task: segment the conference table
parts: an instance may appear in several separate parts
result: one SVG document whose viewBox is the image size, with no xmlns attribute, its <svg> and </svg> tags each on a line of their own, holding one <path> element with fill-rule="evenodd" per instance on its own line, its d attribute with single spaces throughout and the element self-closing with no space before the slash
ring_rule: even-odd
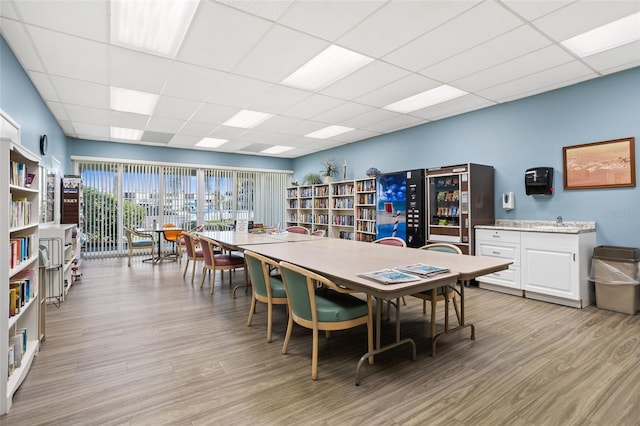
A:
<svg viewBox="0 0 640 426">
<path fill-rule="evenodd" d="M 461 325 L 448 329 L 432 337 L 432 355 L 435 355 L 436 342 L 441 336 L 469 328 L 471 332 L 471 339 L 475 339 L 475 326 L 471 323 L 466 323 L 464 319 L 464 282 L 479 276 L 507 269 L 511 262 L 503 259 L 471 256 L 408 248 L 401 248 L 378 244 L 370 244 L 349 240 L 319 237 L 299 234 L 232 234 L 201 233 L 225 245 L 242 251 L 248 250 L 279 261 L 285 261 L 314 271 L 331 279 L 337 284 L 352 290 L 366 293 L 376 298 L 376 333 L 374 350 L 363 355 L 356 366 L 356 384 L 360 383 L 360 370 L 365 361 L 375 355 L 402 345 L 410 345 L 412 359 L 416 360 L 416 346 L 414 341 L 408 338 L 402 339 L 400 335 L 400 306 L 399 299 L 404 296 L 444 286 L 454 287 L 460 296 Z M 405 283 L 385 284 L 364 278 L 359 274 L 387 268 L 392 268 L 414 263 L 422 263 L 447 268 L 449 272 Z M 396 299 L 396 334 L 394 343 L 382 346 L 380 340 L 381 311 L 382 301 Z"/>
</svg>

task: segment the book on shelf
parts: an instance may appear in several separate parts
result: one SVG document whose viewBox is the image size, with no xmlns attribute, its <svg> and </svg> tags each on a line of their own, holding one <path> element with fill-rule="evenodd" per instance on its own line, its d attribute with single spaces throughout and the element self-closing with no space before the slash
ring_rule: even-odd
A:
<svg viewBox="0 0 640 426">
<path fill-rule="evenodd" d="M 451 271 L 447 268 L 430 265 L 422 263 L 417 263 L 415 264 L 405 265 L 395 268 L 398 270 L 412 274 L 414 274 L 425 277 L 428 277 Z"/>
<path fill-rule="evenodd" d="M 375 281 L 385 284 L 393 284 L 411 282 L 418 281 L 422 278 L 411 274 L 395 269 L 388 268 L 380 270 L 362 273 L 358 274 L 358 276 Z"/>
</svg>

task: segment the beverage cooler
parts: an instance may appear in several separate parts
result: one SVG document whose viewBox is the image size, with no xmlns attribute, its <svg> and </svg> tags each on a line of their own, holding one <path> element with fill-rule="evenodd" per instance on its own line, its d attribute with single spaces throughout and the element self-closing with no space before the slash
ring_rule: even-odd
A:
<svg viewBox="0 0 640 426">
<path fill-rule="evenodd" d="M 425 169 L 419 169 L 378 175 L 376 181 L 377 196 L 376 217 L 376 238 L 391 237 L 398 237 L 403 239 L 409 247 L 422 247 L 425 243 L 425 232 L 424 228 L 425 218 L 424 212 L 425 206 Z"/>
<path fill-rule="evenodd" d="M 495 223 L 494 210 L 494 167 L 475 164 L 463 164 L 461 165 L 443 167 L 427 170 L 427 243 L 443 242 L 455 244 L 466 254 L 474 254 L 474 226 L 479 225 L 491 225 Z"/>
</svg>

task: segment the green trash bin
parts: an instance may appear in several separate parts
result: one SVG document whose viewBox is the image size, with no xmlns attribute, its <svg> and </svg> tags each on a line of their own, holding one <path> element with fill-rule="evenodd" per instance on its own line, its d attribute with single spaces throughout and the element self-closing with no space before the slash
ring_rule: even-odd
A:
<svg viewBox="0 0 640 426">
<path fill-rule="evenodd" d="M 636 314 L 640 309 L 640 248 L 609 246 L 599 246 L 594 249 L 591 268 L 590 279 L 595 282 L 596 304 L 598 308 L 629 314 Z"/>
</svg>

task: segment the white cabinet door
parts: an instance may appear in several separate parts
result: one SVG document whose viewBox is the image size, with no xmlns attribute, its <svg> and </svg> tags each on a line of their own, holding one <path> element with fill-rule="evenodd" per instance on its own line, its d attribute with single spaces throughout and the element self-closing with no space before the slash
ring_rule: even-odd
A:
<svg viewBox="0 0 640 426">
<path fill-rule="evenodd" d="M 571 235 L 544 233 L 522 233 L 522 290 L 573 300 L 580 300 L 579 275 L 579 248 L 578 235 Z"/>
</svg>

